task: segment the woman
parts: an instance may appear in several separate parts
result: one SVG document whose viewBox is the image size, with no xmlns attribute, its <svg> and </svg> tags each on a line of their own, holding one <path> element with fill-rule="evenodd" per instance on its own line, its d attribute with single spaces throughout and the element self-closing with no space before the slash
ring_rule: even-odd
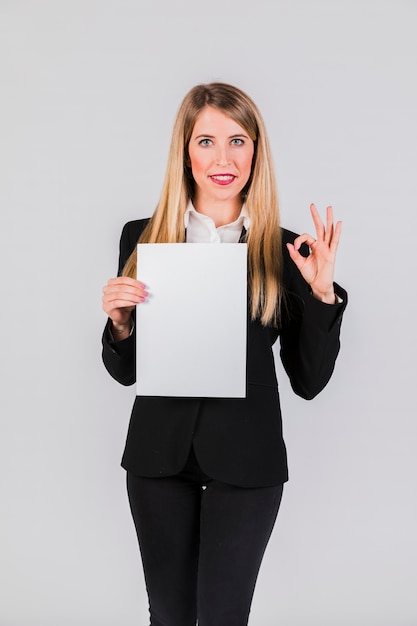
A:
<svg viewBox="0 0 417 626">
<path fill-rule="evenodd" d="M 325 226 L 314 205 L 310 206 L 317 237 L 305 233 L 299 236 L 280 228 L 274 171 L 265 126 L 256 105 L 244 92 L 225 83 L 194 86 L 182 102 L 174 126 L 167 170 L 160 201 L 151 219 L 126 223 L 121 236 L 118 278 L 110 279 L 103 292 L 103 309 L 109 317 L 103 337 L 103 359 L 108 372 L 124 386 L 135 383 L 135 307 L 147 299 L 146 286 L 136 279 L 136 243 L 248 242 L 248 292 L 247 387 L 246 398 L 135 397 L 122 464 L 126 470 L 129 499 L 139 541 L 149 601 L 152 626 L 195 626 L 197 618 L 199 626 L 242 626 L 247 624 L 257 575 L 277 514 L 288 472 L 272 346 L 279 336 L 282 361 L 295 393 L 310 400 L 325 387 L 332 373 L 339 348 L 340 323 L 347 300 L 346 293 L 333 282 L 334 262 L 342 225 L 333 223 L 332 207 L 328 207 Z"/>
</svg>

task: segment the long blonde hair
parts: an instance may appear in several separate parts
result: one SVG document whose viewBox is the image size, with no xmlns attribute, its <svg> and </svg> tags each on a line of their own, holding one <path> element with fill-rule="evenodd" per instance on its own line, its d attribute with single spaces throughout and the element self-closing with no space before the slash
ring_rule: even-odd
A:
<svg viewBox="0 0 417 626">
<path fill-rule="evenodd" d="M 281 283 L 282 249 L 277 191 L 271 152 L 264 122 L 257 107 L 247 94 L 235 87 L 224 83 L 215 82 L 195 86 L 186 95 L 178 111 L 173 130 L 166 172 L 160 199 L 153 215 L 139 239 L 139 243 L 179 243 L 185 241 L 184 215 L 190 199 L 193 200 L 195 184 L 192 176 L 188 152 L 188 146 L 197 117 L 204 107 L 211 106 L 228 115 L 243 128 L 254 142 L 254 153 L 251 175 L 241 195 L 250 219 L 250 225 L 246 237 L 248 248 L 248 265 L 252 319 L 259 318 L 264 325 L 277 323 L 283 294 Z M 136 247 L 123 269 L 123 274 L 136 278 Z"/>
</svg>

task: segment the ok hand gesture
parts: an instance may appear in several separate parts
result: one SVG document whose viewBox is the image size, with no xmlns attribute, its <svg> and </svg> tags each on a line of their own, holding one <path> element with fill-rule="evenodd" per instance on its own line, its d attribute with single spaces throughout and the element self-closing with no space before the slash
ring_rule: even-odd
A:
<svg viewBox="0 0 417 626">
<path fill-rule="evenodd" d="M 326 225 L 325 227 L 314 204 L 311 204 L 310 208 L 316 232 L 316 239 L 307 233 L 303 233 L 295 239 L 293 244 L 287 244 L 289 254 L 306 282 L 310 285 L 313 295 L 321 301 L 331 304 L 335 303 L 335 298 L 333 282 L 336 253 L 340 237 L 342 224 L 339 220 L 334 227 L 332 206 L 326 208 Z M 306 258 L 300 254 L 299 249 L 302 243 L 306 243 L 310 248 L 310 255 Z"/>
</svg>

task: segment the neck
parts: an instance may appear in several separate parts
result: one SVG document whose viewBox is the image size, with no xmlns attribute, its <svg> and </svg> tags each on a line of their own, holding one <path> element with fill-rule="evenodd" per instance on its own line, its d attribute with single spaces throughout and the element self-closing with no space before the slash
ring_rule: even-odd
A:
<svg viewBox="0 0 417 626">
<path fill-rule="evenodd" d="M 222 226 L 234 222 L 239 216 L 242 208 L 242 204 L 240 201 L 228 202 L 200 202 L 195 198 L 193 205 L 197 212 L 210 217 L 214 222 L 216 227 Z"/>
</svg>

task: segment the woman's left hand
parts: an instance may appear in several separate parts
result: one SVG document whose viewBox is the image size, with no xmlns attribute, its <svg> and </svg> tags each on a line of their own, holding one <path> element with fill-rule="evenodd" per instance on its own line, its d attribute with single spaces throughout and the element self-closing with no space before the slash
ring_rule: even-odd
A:
<svg viewBox="0 0 417 626">
<path fill-rule="evenodd" d="M 326 225 L 325 227 L 314 204 L 311 204 L 310 208 L 316 232 L 316 239 L 307 233 L 303 233 L 296 238 L 293 244 L 287 244 L 289 254 L 306 282 L 310 285 L 313 295 L 321 301 L 331 304 L 335 303 L 335 296 L 333 282 L 336 253 L 340 237 L 342 224 L 339 220 L 334 226 L 333 217 L 333 211 L 330 205 L 326 210 Z M 310 255 L 306 258 L 300 254 L 299 249 L 302 243 L 306 243 L 310 248 Z"/>
</svg>

